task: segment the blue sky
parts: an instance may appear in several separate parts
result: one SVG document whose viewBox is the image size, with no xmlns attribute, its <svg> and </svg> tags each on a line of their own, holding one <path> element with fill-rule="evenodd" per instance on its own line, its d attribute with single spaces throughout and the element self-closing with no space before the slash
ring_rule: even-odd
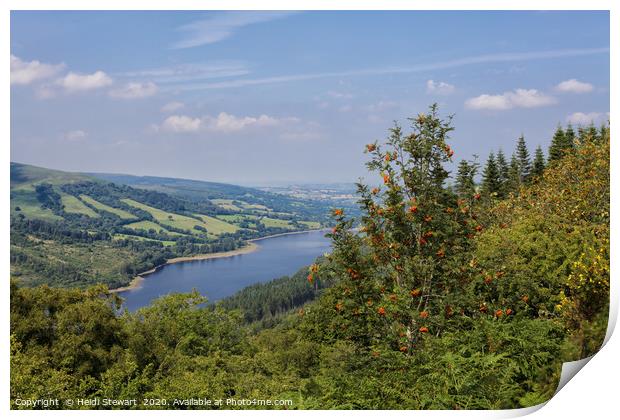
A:
<svg viewBox="0 0 620 420">
<path fill-rule="evenodd" d="M 523 133 L 532 151 L 539 144 L 546 148 L 558 123 L 586 124 L 607 121 L 609 109 L 609 16 L 607 12 L 270 12 L 11 12 L 11 160 L 66 170 L 111 172 L 178 177 L 255 185 L 295 182 L 352 182 L 365 175 L 363 145 L 384 138 L 394 119 L 406 125 L 406 118 L 423 111 L 437 101 L 443 114 L 455 114 L 452 141 L 456 160 L 478 154 L 484 160 L 489 152 L 501 148 L 510 156 L 517 136 Z"/>
</svg>

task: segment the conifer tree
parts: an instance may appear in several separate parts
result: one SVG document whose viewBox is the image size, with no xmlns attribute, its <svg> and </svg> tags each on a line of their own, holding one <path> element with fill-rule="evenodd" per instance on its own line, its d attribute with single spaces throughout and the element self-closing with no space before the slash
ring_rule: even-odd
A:
<svg viewBox="0 0 620 420">
<path fill-rule="evenodd" d="M 531 173 L 533 177 L 541 177 L 544 171 L 545 167 L 545 158 L 541 146 L 538 146 L 535 151 L 535 158 L 534 158 L 532 171 Z"/>
<path fill-rule="evenodd" d="M 498 195 L 501 197 L 505 197 L 507 194 L 507 183 L 509 176 L 509 166 L 506 159 L 502 149 L 499 149 L 496 157 L 496 161 L 500 175 L 501 186 L 500 191 Z"/>
<path fill-rule="evenodd" d="M 516 154 L 518 160 L 519 168 L 520 179 L 521 183 L 527 182 L 530 176 L 531 168 L 531 163 L 528 149 L 523 134 L 519 138 L 517 143 Z"/>
<path fill-rule="evenodd" d="M 564 154 L 564 150 L 566 142 L 565 141 L 565 132 L 559 124 L 553 136 L 551 144 L 549 148 L 549 162 L 553 162 L 562 158 Z"/>
<path fill-rule="evenodd" d="M 502 185 L 501 184 L 500 173 L 496 161 L 495 156 L 493 152 L 491 152 L 488 157 L 486 165 L 483 172 L 482 188 L 484 192 L 488 195 L 499 194 Z"/>
<path fill-rule="evenodd" d="M 473 162 L 469 162 L 464 159 L 460 161 L 458 168 L 455 188 L 458 195 L 463 198 L 469 198 L 474 195 L 475 191 L 475 181 L 474 179 L 477 173 L 478 169 L 478 165 L 475 161 Z"/>
<path fill-rule="evenodd" d="M 509 174 L 508 179 L 506 185 L 506 190 L 509 194 L 511 192 L 515 193 L 519 190 L 521 183 L 520 169 L 519 160 L 514 153 L 511 158 L 509 169 Z"/>
<path fill-rule="evenodd" d="M 569 124 L 565 132 L 563 146 L 565 150 L 574 148 L 575 144 L 576 136 L 575 132 L 571 124 Z"/>
</svg>

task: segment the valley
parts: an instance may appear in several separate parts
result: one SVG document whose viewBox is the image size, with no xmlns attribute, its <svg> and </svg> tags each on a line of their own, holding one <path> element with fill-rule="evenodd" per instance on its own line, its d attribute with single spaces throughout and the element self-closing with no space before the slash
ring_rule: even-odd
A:
<svg viewBox="0 0 620 420">
<path fill-rule="evenodd" d="M 338 200 L 321 200 L 301 199 L 282 194 L 233 185 L 181 179 L 109 174 L 82 174 L 66 172 L 11 162 L 11 275 L 25 285 L 47 284 L 66 287 L 84 287 L 100 282 L 114 288 L 126 286 L 135 275 L 172 259 L 235 250 L 245 245 L 250 240 L 284 233 L 318 229 L 328 225 L 329 208 L 339 205 Z"/>
</svg>

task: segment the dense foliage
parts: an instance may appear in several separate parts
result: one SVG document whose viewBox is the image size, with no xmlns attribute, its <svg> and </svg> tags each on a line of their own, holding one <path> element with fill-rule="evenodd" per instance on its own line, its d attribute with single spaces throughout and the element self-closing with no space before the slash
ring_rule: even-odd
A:
<svg viewBox="0 0 620 420">
<path fill-rule="evenodd" d="M 137 399 L 139 407 L 144 398 L 165 399 L 169 405 L 154 408 L 193 408 L 173 403 L 175 399 L 203 398 L 292 400 L 292 408 L 464 409 L 513 408 L 543 403 L 554 394 L 563 362 L 594 354 L 600 346 L 606 330 L 609 301 L 609 130 L 581 129 L 566 149 L 539 173 L 536 162 L 529 166 L 522 139 L 509 166 L 499 153 L 493 156 L 499 175 L 512 172 L 519 183 L 499 194 L 472 182 L 477 163 L 460 164 L 457 186 L 448 186 L 445 165 L 454 154 L 448 143 L 452 125 L 434 107 L 412 119 L 410 133 L 395 125 L 385 144 L 368 144 L 369 168 L 378 173 L 382 186 L 359 185 L 362 213 L 358 230 L 343 209 L 334 209 L 333 252 L 301 274 L 248 288 L 218 305 L 208 306 L 197 293 L 166 296 L 134 313 L 118 313 L 118 299 L 101 286 L 81 291 L 11 286 L 11 398 L 99 398 Z"/>
</svg>

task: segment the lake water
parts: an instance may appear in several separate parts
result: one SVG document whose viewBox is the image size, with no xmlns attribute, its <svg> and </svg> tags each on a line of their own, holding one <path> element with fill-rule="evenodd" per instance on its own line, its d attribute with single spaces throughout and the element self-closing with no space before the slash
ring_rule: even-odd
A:
<svg viewBox="0 0 620 420">
<path fill-rule="evenodd" d="M 140 288 L 118 293 L 125 300 L 124 304 L 131 312 L 147 305 L 155 298 L 174 292 L 190 292 L 194 288 L 213 302 L 229 296 L 251 284 L 267 282 L 275 278 L 293 274 L 302 267 L 310 264 L 319 256 L 330 250 L 332 242 L 324 236 L 326 231 L 314 231 L 263 239 L 255 242 L 260 248 L 252 253 L 220 258 L 182 262 L 164 266 L 154 273 L 146 276 Z"/>
</svg>

